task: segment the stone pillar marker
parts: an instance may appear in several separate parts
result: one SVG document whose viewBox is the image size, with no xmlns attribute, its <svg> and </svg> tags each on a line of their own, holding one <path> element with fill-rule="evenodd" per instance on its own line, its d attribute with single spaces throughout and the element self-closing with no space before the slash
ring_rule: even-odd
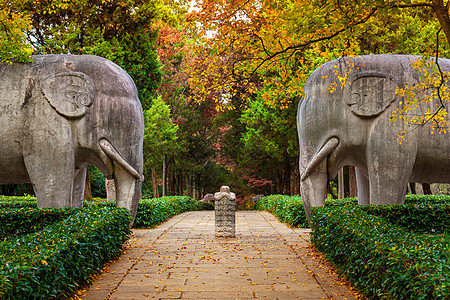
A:
<svg viewBox="0 0 450 300">
<path fill-rule="evenodd" d="M 230 192 L 230 188 L 227 186 L 222 186 L 219 192 L 215 193 L 214 197 L 215 201 L 215 237 L 235 237 L 236 202 L 236 198 L 235 193 Z"/>
</svg>

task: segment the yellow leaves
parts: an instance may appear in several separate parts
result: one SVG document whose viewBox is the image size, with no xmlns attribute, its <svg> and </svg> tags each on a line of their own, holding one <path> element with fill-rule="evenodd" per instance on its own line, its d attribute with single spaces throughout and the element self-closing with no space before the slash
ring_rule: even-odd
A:
<svg viewBox="0 0 450 300">
<path fill-rule="evenodd" d="M 430 134 L 434 135 L 435 133 L 446 134 L 449 126 L 447 119 L 448 112 L 442 104 L 450 101 L 450 93 L 448 87 L 449 72 L 443 72 L 442 78 L 433 60 L 422 58 L 423 59 L 412 60 L 410 66 L 417 71 L 420 77 L 418 81 L 406 83 L 403 88 L 400 87 L 396 89 L 395 94 L 400 97 L 399 106 L 392 112 L 391 121 L 398 120 L 405 123 L 409 128 L 413 129 L 417 126 L 428 126 Z M 398 135 L 397 141 L 401 144 L 405 140 L 408 130 L 404 129 Z M 443 77 L 445 82 L 441 82 Z"/>
<path fill-rule="evenodd" d="M 336 90 L 337 83 L 336 82 L 332 82 L 330 86 L 329 91 L 331 94 L 335 92 Z"/>
</svg>

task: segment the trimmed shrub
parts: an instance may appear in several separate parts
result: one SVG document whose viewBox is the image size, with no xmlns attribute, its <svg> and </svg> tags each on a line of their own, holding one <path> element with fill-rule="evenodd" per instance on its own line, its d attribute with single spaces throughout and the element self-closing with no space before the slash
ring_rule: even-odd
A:
<svg viewBox="0 0 450 300">
<path fill-rule="evenodd" d="M 309 227 L 304 210 L 302 200 L 300 196 L 273 195 L 260 198 L 255 206 L 255 210 L 262 210 L 270 212 L 280 221 L 288 224 L 293 227 L 303 227 L 305 228 Z M 357 205 L 357 198 L 345 198 L 347 199 L 331 200 L 325 200 L 325 206 L 342 205 Z"/>
<path fill-rule="evenodd" d="M 89 276 L 98 272 L 106 263 L 119 254 L 123 243 L 127 240 L 130 233 L 129 227 L 130 217 L 129 212 L 122 208 L 115 208 L 115 202 L 102 201 L 86 202 L 86 208 L 37 209 L 35 197 L 8 197 L 0 196 L 0 238 L 3 242 L 0 246 L 0 298 L 21 298 L 40 298 L 69 297 L 82 284 L 89 280 Z M 137 228 L 147 228 L 156 226 L 177 214 L 191 210 L 215 209 L 213 205 L 201 202 L 185 196 L 175 196 L 141 200 L 134 225 Z"/>
<path fill-rule="evenodd" d="M 37 209 L 32 207 L 10 208 L 0 207 L 0 239 L 5 239 L 9 237 L 12 237 L 34 232 L 41 230 L 49 225 L 59 221 L 64 218 L 73 213 L 73 209 L 69 208 L 59 209 Z"/>
<path fill-rule="evenodd" d="M 79 285 L 88 281 L 90 275 L 97 273 L 106 262 L 119 255 L 123 243 L 127 240 L 130 233 L 129 227 L 130 217 L 129 213 L 126 209 L 118 208 L 91 208 L 56 209 L 50 213 L 51 209 L 30 209 L 29 214 L 36 214 L 35 220 L 43 219 L 40 215 L 50 215 L 50 220 L 60 213 L 61 219 L 39 231 L 6 239 L 0 246 L 0 298 L 11 298 L 16 299 L 69 297 Z M 17 222 L 19 228 L 24 227 L 21 218 Z"/>
<path fill-rule="evenodd" d="M 211 208 L 211 206 L 187 196 L 166 196 L 166 197 L 147 199 L 142 199 L 139 203 L 138 212 L 136 216 L 133 228 L 150 228 L 155 227 L 175 215 L 188 211 L 203 210 L 207 208 Z M 214 209 L 213 205 L 211 209 Z"/>
<path fill-rule="evenodd" d="M 423 218 L 429 220 L 431 224 L 427 229 L 442 228 L 443 224 L 448 224 L 450 205 L 437 205 L 427 204 L 433 208 L 429 211 L 424 210 L 420 213 L 420 207 L 412 203 L 407 205 L 393 206 L 333 206 L 312 208 L 312 219 L 314 230 L 311 235 L 313 244 L 322 252 L 326 254 L 326 258 L 337 266 L 342 274 L 353 282 L 357 288 L 370 298 L 377 299 L 448 299 L 450 295 L 450 255 L 449 241 L 442 235 L 432 235 L 413 232 L 409 230 L 418 226 L 410 226 L 402 227 L 392 223 L 391 220 L 397 220 L 398 224 L 417 221 L 420 214 Z M 443 211 L 438 213 L 428 216 L 431 211 Z M 407 210 L 410 217 L 402 217 Z M 446 227 L 447 233 L 450 227 Z"/>
<path fill-rule="evenodd" d="M 307 222 L 305 212 L 304 214 L 303 204 L 300 196 L 271 195 L 262 198 L 257 201 L 255 208 L 257 210 L 263 210 L 269 212 L 275 216 L 280 221 L 288 224 L 293 227 L 309 227 Z"/>
<path fill-rule="evenodd" d="M 33 196 L 8 196 L 0 195 L 0 208 L 5 207 L 11 208 L 16 207 L 18 208 L 23 207 L 37 207 L 36 200 L 37 199 Z"/>
<path fill-rule="evenodd" d="M 141 199 L 139 205 L 133 228 L 151 228 L 159 225 L 173 216 L 187 211 L 210 210 L 214 210 L 214 205 L 212 204 L 199 201 L 187 196 L 166 196 L 166 197 L 146 199 Z M 36 207 L 36 199 L 33 197 L 16 197 L 0 196 L 0 210 L 2 207 L 17 208 L 27 208 Z M 115 207 L 115 202 L 98 199 L 84 203 L 86 207 Z M 25 221 L 28 216 L 20 217 Z M 27 224 L 22 227 L 26 228 Z M 39 224 L 35 224 L 36 226 L 40 226 Z M 11 229 L 10 232 L 15 230 Z"/>
</svg>

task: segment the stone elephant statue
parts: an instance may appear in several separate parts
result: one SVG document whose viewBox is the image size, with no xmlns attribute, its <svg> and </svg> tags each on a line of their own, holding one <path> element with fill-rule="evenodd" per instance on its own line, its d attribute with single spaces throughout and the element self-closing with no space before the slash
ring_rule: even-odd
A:
<svg viewBox="0 0 450 300">
<path fill-rule="evenodd" d="M 391 122 L 392 112 L 401 105 L 402 98 L 395 93 L 396 89 L 420 81 L 420 75 L 410 64 L 420 58 L 416 56 L 398 55 L 369 55 L 352 58 L 341 58 L 326 63 L 313 72 L 304 87 L 305 96 L 299 103 L 297 118 L 300 152 L 301 193 L 308 220 L 311 206 L 323 206 L 326 195 L 327 179 L 335 177 L 339 169 L 346 165 L 355 165 L 359 204 L 403 204 L 408 182 L 427 182 L 446 183 L 450 182 L 450 140 L 447 134 L 432 134 L 427 126 L 419 126 L 407 133 L 406 138 L 400 145 L 397 140 L 398 134 L 408 126 L 400 120 Z M 330 94 L 330 87 L 339 82 L 338 76 L 343 76 L 347 73 L 349 81 L 342 88 L 338 86 L 334 92 Z M 428 107 L 432 111 L 437 110 L 433 103 L 424 103 L 415 113 L 424 113 Z M 450 60 L 440 59 L 439 64 L 444 72 L 450 71 Z"/>
<path fill-rule="evenodd" d="M 130 76 L 121 68 L 107 59 L 89 55 L 43 55 L 32 57 L 32 64 L 4 63 L 0 64 L 0 132 L 1 136 L 0 151 L 0 184 L 23 183 L 32 183 L 36 194 L 38 207 L 79 207 L 83 205 L 85 180 L 88 165 L 93 165 L 99 168 L 107 178 L 114 179 L 116 190 L 116 203 L 118 207 L 125 207 L 135 216 L 141 192 L 143 165 L 144 118 L 136 87 Z"/>
</svg>

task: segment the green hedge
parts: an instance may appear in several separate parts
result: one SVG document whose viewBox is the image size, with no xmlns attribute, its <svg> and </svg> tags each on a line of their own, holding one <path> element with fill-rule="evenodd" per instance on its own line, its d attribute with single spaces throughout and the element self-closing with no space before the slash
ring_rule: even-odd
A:
<svg viewBox="0 0 450 300">
<path fill-rule="evenodd" d="M 214 205 L 212 204 L 201 202 L 187 196 L 166 196 L 166 197 L 146 199 L 141 199 L 139 205 L 133 228 L 151 228 L 159 225 L 173 216 L 187 211 L 206 210 L 214 210 Z M 0 196 L 0 208 L 4 207 L 13 208 L 27 208 L 36 207 L 36 199 L 30 196 L 24 197 L 18 197 Z M 98 199 L 95 201 L 83 203 L 87 207 L 115 207 L 115 202 Z M 23 218 L 26 219 L 25 215 Z"/>
<path fill-rule="evenodd" d="M 138 212 L 136 216 L 133 228 L 150 228 L 158 226 L 158 225 L 176 215 L 187 211 L 206 210 L 214 209 L 214 206 L 201 202 L 187 196 L 166 196 L 166 197 L 147 199 L 142 199 L 139 203 Z"/>
<path fill-rule="evenodd" d="M 255 210 L 262 210 L 270 212 L 282 222 L 286 223 L 293 227 L 309 227 L 304 210 L 302 200 L 300 196 L 271 195 L 262 198 L 255 204 Z M 445 205 L 445 203 L 450 203 L 450 196 L 442 195 L 407 195 L 405 198 L 405 203 L 418 204 L 424 203 L 433 204 L 440 204 Z M 350 205 L 357 206 L 357 198 L 346 198 L 344 199 L 333 200 L 327 199 L 325 202 L 325 206 L 335 206 Z M 419 223 L 416 227 L 420 227 Z"/>
<path fill-rule="evenodd" d="M 280 221 L 288 224 L 293 227 L 308 227 L 308 225 L 304 211 L 302 201 L 300 196 L 271 195 L 262 198 L 258 200 L 255 206 L 255 210 L 262 210 L 267 211 L 274 215 Z"/>
<path fill-rule="evenodd" d="M 304 210 L 302 200 L 300 196 L 273 195 L 260 198 L 255 206 L 255 210 L 262 210 L 267 211 L 271 213 L 275 216 L 282 222 L 286 223 L 293 227 L 309 227 Z M 333 200 L 326 200 L 325 205 L 357 205 L 357 198 L 345 198 L 347 199 Z"/>
<path fill-rule="evenodd" d="M 68 208 L 64 209 L 42 209 L 38 210 L 32 207 L 10 208 L 0 207 L 0 240 L 30 233 L 38 231 L 52 224 L 73 213 L 73 209 Z"/>
<path fill-rule="evenodd" d="M 434 200 L 429 202 L 425 201 L 416 202 L 412 201 L 402 205 L 374 206 L 366 206 L 360 208 L 371 214 L 383 217 L 392 223 L 417 233 L 433 233 L 437 234 L 449 232 L 450 228 L 450 202 L 438 201 Z"/>
<path fill-rule="evenodd" d="M 118 256 L 123 243 L 127 240 L 130 233 L 129 227 L 130 217 L 128 210 L 120 208 L 98 208 L 48 209 L 27 208 L 23 214 L 29 216 L 35 220 L 45 220 L 44 215 L 49 217 L 48 226 L 41 228 L 36 227 L 36 232 L 14 236 L 9 235 L 0 245 L 0 298 L 13 299 L 19 299 L 65 297 L 71 295 L 78 285 L 87 281 L 90 275 L 97 273 L 104 265 L 114 257 Z M 11 221 L 16 223 L 18 228 L 24 228 L 28 225 L 21 216 Z M 11 214 L 6 213 L 0 216 L 3 228 L 5 220 L 10 220 Z M 14 210 L 12 214 L 19 214 L 21 210 Z"/>
<path fill-rule="evenodd" d="M 2 243 L 0 247 L 0 298 L 13 299 L 69 297 L 77 287 L 89 280 L 89 276 L 98 272 L 106 263 L 119 254 L 123 243 L 127 240 L 130 233 L 129 227 L 130 217 L 127 209 L 115 208 L 115 202 L 100 201 L 86 202 L 86 208 L 37 209 L 35 197 L 12 197 L 0 196 L 0 239 Z M 191 210 L 215 209 L 213 205 L 204 203 L 185 196 L 173 196 L 154 199 L 146 199 L 140 201 L 137 215 L 134 224 L 135 228 L 147 228 L 156 226 L 177 214 Z"/>
<path fill-rule="evenodd" d="M 329 206 L 312 208 L 312 220 L 314 228 L 312 235 L 312 242 L 321 252 L 325 253 L 328 260 L 335 264 L 343 275 L 351 280 L 359 290 L 366 294 L 369 298 L 378 299 L 450 299 L 450 250 L 448 237 L 442 234 L 424 234 L 425 229 L 431 232 L 437 229 L 449 232 L 448 222 L 450 211 L 450 204 L 416 204 L 414 199 L 410 204 L 395 206 Z M 418 226 L 405 224 L 409 222 L 415 222 L 420 219 L 426 220 Z M 422 226 L 422 230 L 419 234 L 410 230 Z M 397 224 L 408 225 L 403 227 Z"/>
</svg>

